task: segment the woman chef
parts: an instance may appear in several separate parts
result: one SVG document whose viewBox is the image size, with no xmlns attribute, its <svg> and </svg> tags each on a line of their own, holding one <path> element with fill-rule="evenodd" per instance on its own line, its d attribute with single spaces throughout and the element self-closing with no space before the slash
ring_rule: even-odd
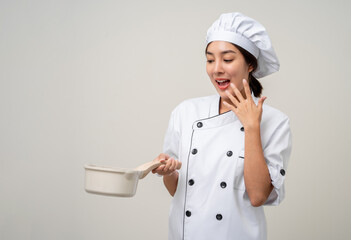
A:
<svg viewBox="0 0 351 240">
<path fill-rule="evenodd" d="M 284 199 L 284 179 L 291 150 L 291 136 L 288 116 L 276 109 L 264 104 L 265 97 L 260 98 L 262 87 L 256 78 L 261 78 L 279 70 L 279 63 L 265 28 L 256 21 L 240 13 L 228 13 L 221 15 L 208 30 L 206 39 L 207 43 L 206 53 L 207 63 L 206 67 L 209 78 L 219 94 L 217 95 L 187 100 L 178 105 L 172 112 L 164 143 L 164 153 L 159 155 L 158 159 L 165 163 L 152 172 L 163 175 L 164 184 L 173 198 L 170 211 L 169 226 L 169 240 L 187 240 L 266 239 L 266 222 L 262 205 L 277 205 Z M 175 170 L 180 161 L 183 165 L 179 171 Z"/>
</svg>

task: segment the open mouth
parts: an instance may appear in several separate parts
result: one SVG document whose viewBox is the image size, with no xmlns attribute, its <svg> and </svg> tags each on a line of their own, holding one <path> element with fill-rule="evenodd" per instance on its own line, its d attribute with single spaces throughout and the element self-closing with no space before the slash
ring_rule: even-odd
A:
<svg viewBox="0 0 351 240">
<path fill-rule="evenodd" d="M 217 83 L 219 88 L 223 90 L 224 89 L 225 89 L 229 86 L 230 82 L 230 80 L 222 79 L 224 80 L 216 80 Z"/>
</svg>

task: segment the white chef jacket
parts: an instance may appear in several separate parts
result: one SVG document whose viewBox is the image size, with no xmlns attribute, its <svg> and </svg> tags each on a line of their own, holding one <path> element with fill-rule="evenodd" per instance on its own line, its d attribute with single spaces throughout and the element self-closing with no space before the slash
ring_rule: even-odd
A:
<svg viewBox="0 0 351 240">
<path fill-rule="evenodd" d="M 173 110 L 165 137 L 163 152 L 182 162 L 182 167 L 179 171 L 178 185 L 171 204 L 169 219 L 169 240 L 247 240 L 266 240 L 266 222 L 263 207 L 252 207 L 245 188 L 244 177 L 244 139 L 245 135 L 243 126 L 233 111 L 219 114 L 220 95 L 213 95 L 184 101 Z M 277 205 L 284 199 L 284 179 L 291 148 L 291 136 L 288 117 L 278 110 L 263 103 L 263 109 L 261 121 L 261 139 L 264 156 L 266 161 L 274 188 L 265 205 Z M 252 95 L 254 102 L 258 104 L 258 99 Z"/>
</svg>

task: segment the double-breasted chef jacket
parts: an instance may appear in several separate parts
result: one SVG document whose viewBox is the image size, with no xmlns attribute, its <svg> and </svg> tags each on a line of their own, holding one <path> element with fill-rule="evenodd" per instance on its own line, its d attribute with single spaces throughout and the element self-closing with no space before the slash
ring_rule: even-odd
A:
<svg viewBox="0 0 351 240">
<path fill-rule="evenodd" d="M 173 110 L 165 137 L 163 152 L 182 162 L 182 167 L 179 171 L 178 185 L 171 204 L 169 220 L 169 240 L 250 240 L 266 240 L 266 222 L 263 207 L 252 207 L 245 188 L 244 175 L 244 165 L 245 157 L 244 144 L 245 132 L 242 124 L 233 111 L 219 114 L 220 95 L 214 95 L 206 97 L 196 98 L 184 101 Z M 284 181 L 287 165 L 291 150 L 291 135 L 288 117 L 278 110 L 264 103 L 261 121 L 261 139 L 264 155 L 274 188 L 265 204 L 266 205 L 277 205 L 284 199 Z M 259 99 L 252 95 L 256 106 Z"/>
</svg>

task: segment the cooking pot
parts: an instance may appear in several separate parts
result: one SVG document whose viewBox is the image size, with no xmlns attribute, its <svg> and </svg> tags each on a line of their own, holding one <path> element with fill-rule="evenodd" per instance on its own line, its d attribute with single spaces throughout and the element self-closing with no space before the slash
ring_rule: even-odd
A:
<svg viewBox="0 0 351 240">
<path fill-rule="evenodd" d="M 163 164 L 166 164 L 161 160 L 156 159 L 152 161 L 141 165 L 133 169 L 119 168 L 114 168 L 91 165 L 85 165 L 85 190 L 89 193 L 111 196 L 126 197 L 131 197 L 135 195 L 139 178 L 140 179 L 143 179 L 149 172 Z M 175 169 L 181 169 L 181 162 L 179 162 Z"/>
</svg>

